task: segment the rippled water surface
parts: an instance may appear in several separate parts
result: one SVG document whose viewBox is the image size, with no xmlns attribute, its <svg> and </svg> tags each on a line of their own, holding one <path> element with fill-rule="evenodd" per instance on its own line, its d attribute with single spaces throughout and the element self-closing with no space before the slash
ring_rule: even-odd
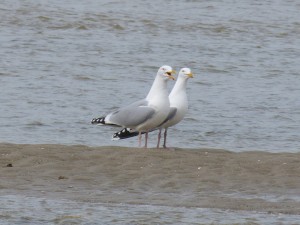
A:
<svg viewBox="0 0 300 225">
<path fill-rule="evenodd" d="M 2 0 L 0 4 L 0 85 L 0 142 L 29 143 L 81 144 L 93 146 L 118 145 L 125 146 L 137 146 L 137 138 L 112 143 L 110 139 L 116 128 L 91 126 L 90 121 L 93 117 L 100 116 L 116 108 L 145 97 L 160 65 L 169 64 L 178 71 L 182 67 L 190 67 L 196 76 L 188 82 L 190 109 L 185 119 L 169 131 L 169 145 L 188 148 L 211 147 L 238 151 L 255 150 L 296 152 L 300 149 L 300 4 L 297 0 L 283 1 L 185 0 L 176 2 L 167 0 L 141 1 L 89 1 L 68 0 L 64 1 Z M 256 212 L 164 206 L 88 203 L 25 196 L 1 195 L 0 224 L 91 224 L 95 223 L 134 224 L 193 224 L 206 223 L 226 224 L 230 223 L 263 224 L 290 224 L 299 222 L 299 215 L 272 215 Z M 150 145 L 155 146 L 156 132 L 150 135 Z M 169 89 L 174 83 L 170 82 Z"/>
<path fill-rule="evenodd" d="M 0 215 L 0 221 L 2 225 L 11 224 L 102 224 L 179 224 L 257 224 L 295 224 L 300 219 L 300 215 L 273 214 L 254 212 L 256 211 L 234 211 L 228 210 L 182 207 L 175 207 L 151 205 L 110 204 L 75 202 L 61 199 L 60 200 L 8 195 L 0 198 L 2 203 Z"/>
<path fill-rule="evenodd" d="M 188 91 L 190 106 L 188 114 L 182 123 L 171 129 L 169 133 L 169 146 L 196 148 L 201 147 L 215 147 L 235 150 L 298 151 L 300 147 L 300 38 L 300 2 L 295 0 L 287 1 L 206 1 L 188 0 L 176 2 L 161 0 L 146 2 L 128 1 L 32 1 L 3 0 L 0 4 L 0 27 L 1 31 L 0 66 L 1 93 L 0 98 L 0 141 L 18 143 L 45 143 L 82 144 L 95 146 L 108 145 L 137 146 L 137 139 L 115 142 L 110 140 L 112 134 L 117 128 L 97 127 L 90 125 L 90 120 L 111 110 L 145 97 L 151 85 L 158 68 L 164 64 L 172 65 L 177 71 L 182 67 L 191 67 L 196 78 L 189 80 Z M 155 146 L 156 134 L 151 134 L 151 145 Z"/>
</svg>

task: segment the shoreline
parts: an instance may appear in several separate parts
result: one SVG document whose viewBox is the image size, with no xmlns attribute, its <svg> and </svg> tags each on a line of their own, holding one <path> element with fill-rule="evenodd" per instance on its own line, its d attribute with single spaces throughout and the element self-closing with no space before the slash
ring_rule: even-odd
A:
<svg viewBox="0 0 300 225">
<path fill-rule="evenodd" d="M 73 200 L 83 202 L 115 203 L 171 206 L 176 207 L 191 207 L 254 211 L 272 213 L 300 214 L 300 153 L 272 153 L 259 151 L 233 152 L 217 149 L 177 149 L 173 150 L 159 149 L 143 149 L 111 146 L 99 147 L 92 147 L 77 145 L 33 144 L 13 144 L 1 143 L 0 148 L 0 159 L 1 195 L 19 195 Z"/>
</svg>

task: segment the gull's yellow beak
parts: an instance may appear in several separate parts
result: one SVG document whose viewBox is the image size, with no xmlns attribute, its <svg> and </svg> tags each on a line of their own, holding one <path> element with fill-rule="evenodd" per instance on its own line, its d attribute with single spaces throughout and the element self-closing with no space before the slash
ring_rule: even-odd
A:
<svg viewBox="0 0 300 225">
<path fill-rule="evenodd" d="M 172 74 L 176 74 L 176 71 L 174 70 L 170 70 L 172 71 L 165 72 L 168 74 L 168 78 L 173 80 L 177 79 L 173 76 L 172 75 Z"/>
<path fill-rule="evenodd" d="M 185 74 L 190 78 L 193 78 L 195 76 L 191 73 L 187 73 L 189 74 Z"/>
</svg>

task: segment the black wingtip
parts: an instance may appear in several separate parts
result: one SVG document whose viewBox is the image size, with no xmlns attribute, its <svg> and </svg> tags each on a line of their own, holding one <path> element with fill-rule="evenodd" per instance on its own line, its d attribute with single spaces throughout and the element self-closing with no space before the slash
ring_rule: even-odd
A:
<svg viewBox="0 0 300 225">
<path fill-rule="evenodd" d="M 129 128 L 125 128 L 120 131 L 113 134 L 112 139 L 112 140 L 116 140 L 125 139 L 136 136 L 138 136 L 139 133 Z"/>
<path fill-rule="evenodd" d="M 96 118 L 92 119 L 91 123 L 94 124 L 103 125 L 107 124 L 105 122 L 105 117 L 98 117 L 100 118 Z"/>
</svg>

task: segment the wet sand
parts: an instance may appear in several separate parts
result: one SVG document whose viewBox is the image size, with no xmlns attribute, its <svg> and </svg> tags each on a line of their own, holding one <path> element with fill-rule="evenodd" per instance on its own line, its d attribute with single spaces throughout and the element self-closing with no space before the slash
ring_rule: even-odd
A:
<svg viewBox="0 0 300 225">
<path fill-rule="evenodd" d="M 120 203 L 131 204 L 210 208 L 236 210 L 245 210 L 271 213 L 300 214 L 300 153 L 269 153 L 256 151 L 239 153 L 214 149 L 177 149 L 173 150 L 157 149 L 146 149 L 115 147 L 96 147 L 52 145 L 28 145 L 0 144 L 0 191 L 1 195 L 17 195 L 41 197 L 56 199 L 67 199 L 77 201 L 101 203 Z"/>
</svg>

